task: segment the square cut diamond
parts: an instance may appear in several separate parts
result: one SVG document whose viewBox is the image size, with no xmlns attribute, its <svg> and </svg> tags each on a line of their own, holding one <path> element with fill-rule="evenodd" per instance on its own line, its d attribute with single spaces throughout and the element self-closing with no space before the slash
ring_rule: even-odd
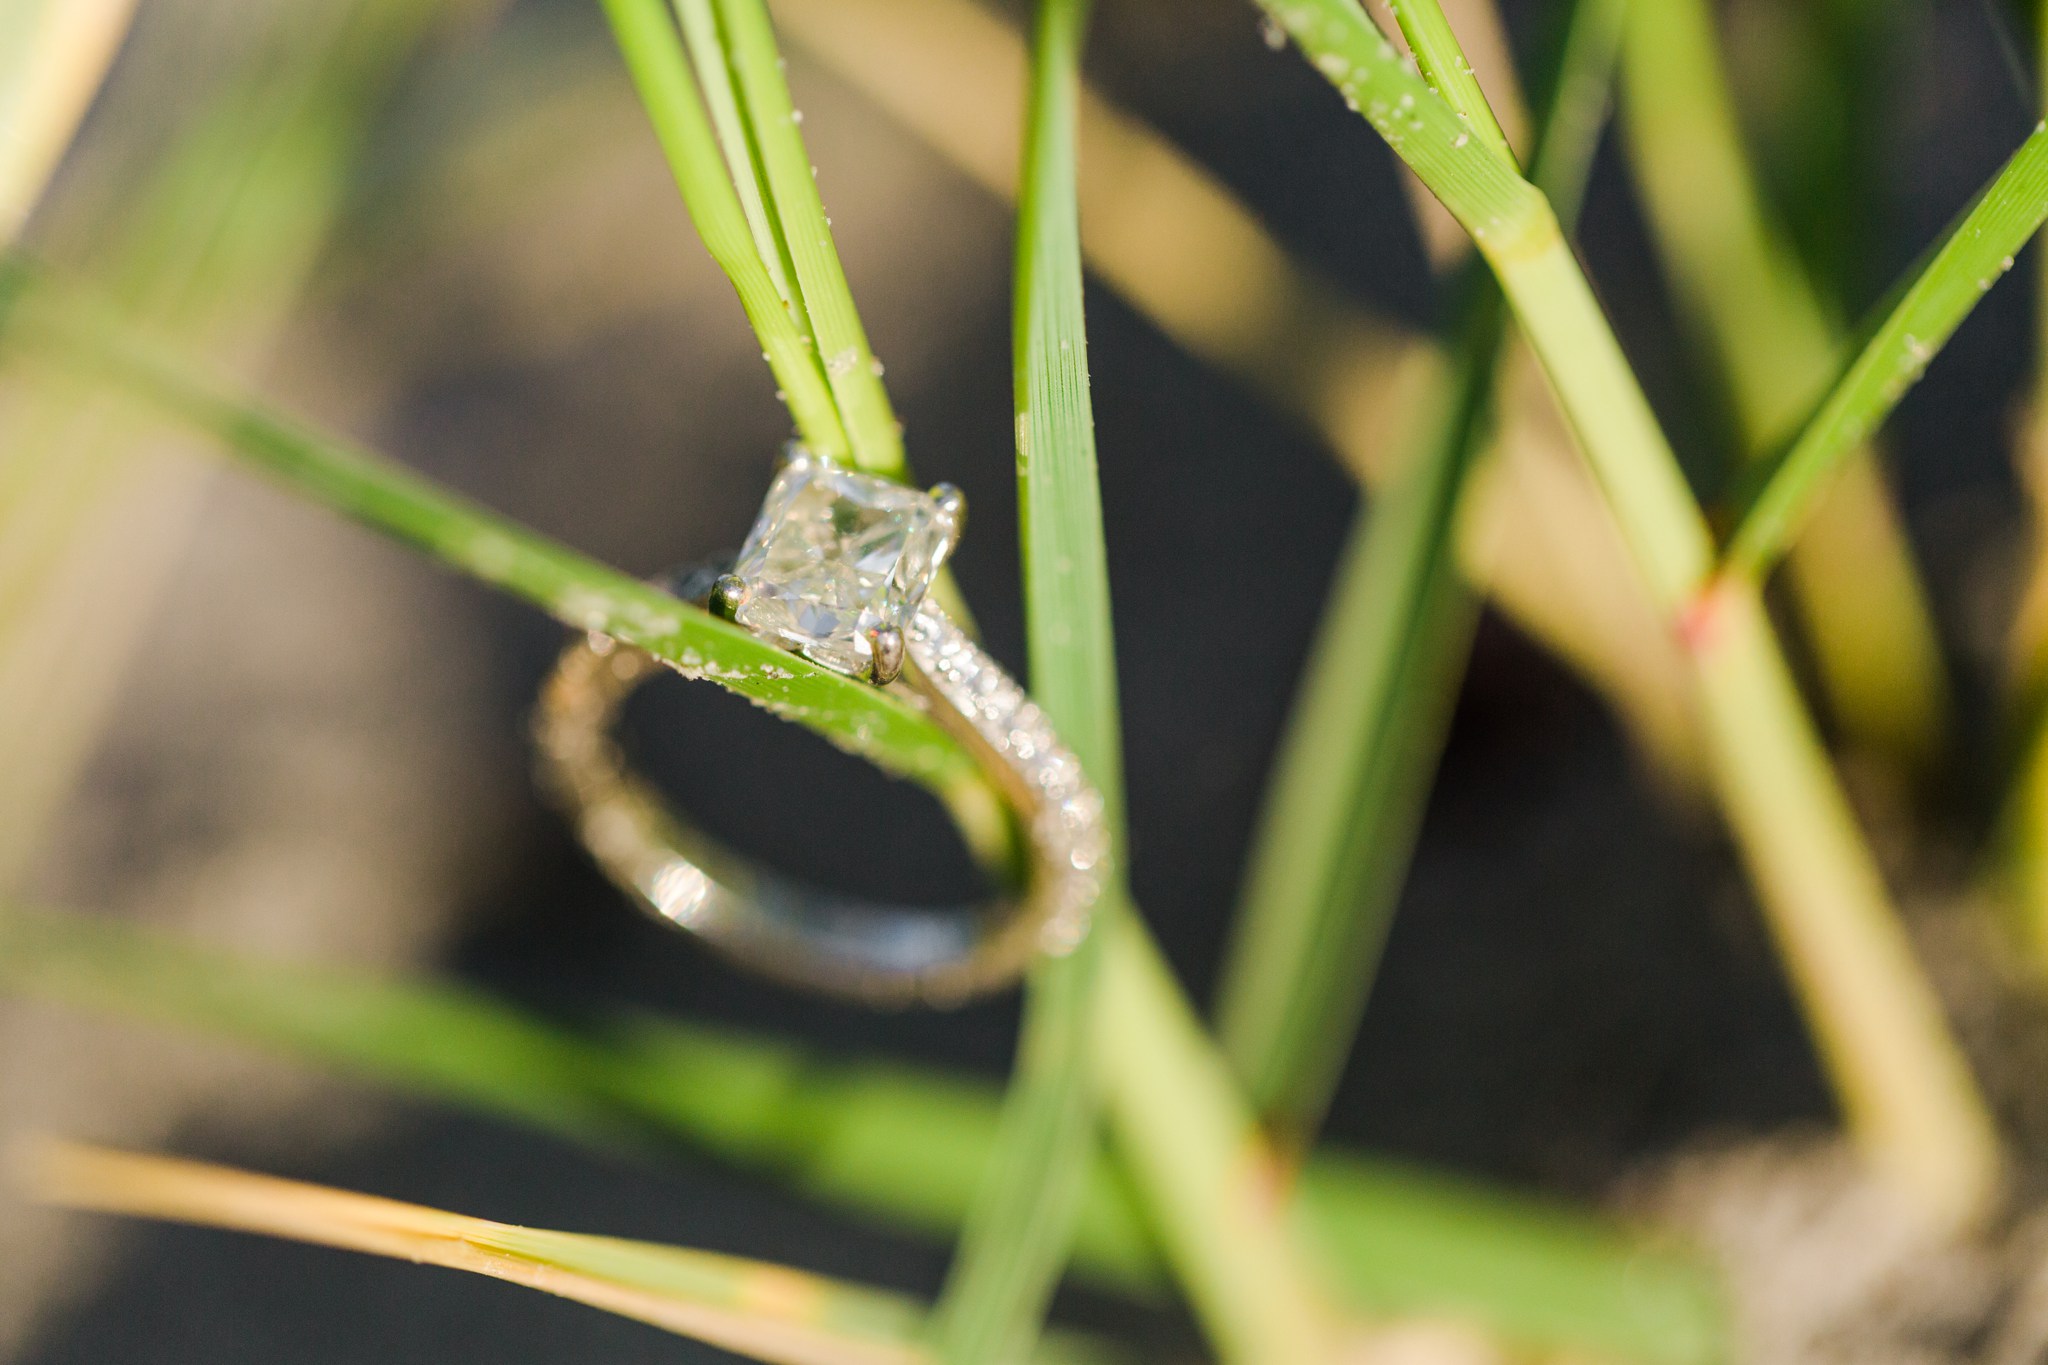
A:
<svg viewBox="0 0 2048 1365">
<path fill-rule="evenodd" d="M 871 630 L 907 630 L 949 547 L 956 528 L 931 494 L 799 453 L 777 474 L 732 571 L 747 585 L 734 617 L 739 624 L 835 670 L 856 675 L 866 671 L 872 660 Z"/>
</svg>

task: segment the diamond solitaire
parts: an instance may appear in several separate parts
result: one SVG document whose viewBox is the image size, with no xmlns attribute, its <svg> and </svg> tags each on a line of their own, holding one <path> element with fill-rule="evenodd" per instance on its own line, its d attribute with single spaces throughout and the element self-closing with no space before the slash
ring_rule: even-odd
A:
<svg viewBox="0 0 2048 1365">
<path fill-rule="evenodd" d="M 842 673 L 867 678 L 928 715 L 956 740 L 1012 815 L 1023 845 L 1021 876 L 989 903 L 949 908 L 874 903 L 814 889 L 747 862 L 663 808 L 651 788 L 628 772 L 609 732 L 627 695 L 662 666 L 653 655 L 603 635 L 585 635 L 567 649 L 545 689 L 535 728 L 544 782 L 574 817 L 579 834 L 608 874 L 653 913 L 784 981 L 880 1003 L 951 1003 L 1013 982 L 1038 955 L 1068 953 L 1083 939 L 1114 859 L 1104 803 L 1043 709 L 926 594 L 961 534 L 965 498 L 948 484 L 923 493 L 790 447 L 732 572 L 702 565 L 679 569 L 662 581 L 679 598 L 705 605 L 763 638 Z"/>
<path fill-rule="evenodd" d="M 773 483 L 729 577 L 721 579 L 712 605 L 737 623 L 835 671 L 889 681 L 901 667 L 904 633 L 959 536 L 965 501 L 956 488 L 941 484 L 928 493 L 834 464 L 793 446 Z"/>
</svg>

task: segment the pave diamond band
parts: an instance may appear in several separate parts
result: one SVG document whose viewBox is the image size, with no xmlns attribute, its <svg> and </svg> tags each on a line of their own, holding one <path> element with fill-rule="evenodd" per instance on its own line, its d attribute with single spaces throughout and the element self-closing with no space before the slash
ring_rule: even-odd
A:
<svg viewBox="0 0 2048 1365">
<path fill-rule="evenodd" d="M 1038 706 L 969 636 L 932 604 L 914 601 L 904 620 L 902 674 L 886 686 L 929 711 L 968 748 L 1015 814 L 1027 855 L 1020 886 L 990 904 L 956 910 L 876 904 L 804 887 L 754 866 L 672 815 L 651 787 L 629 771 L 609 732 L 627 695 L 662 668 L 652 656 L 596 633 L 569 646 L 545 688 L 534 724 L 543 784 L 575 819 L 579 835 L 608 875 L 650 909 L 758 970 L 794 983 L 879 1003 L 951 1003 L 1010 984 L 1039 953 L 1065 953 L 1083 938 L 1106 871 L 1109 843 L 1102 800 Z M 704 601 L 713 595 L 714 571 L 698 568 L 672 581 L 677 595 Z"/>
</svg>

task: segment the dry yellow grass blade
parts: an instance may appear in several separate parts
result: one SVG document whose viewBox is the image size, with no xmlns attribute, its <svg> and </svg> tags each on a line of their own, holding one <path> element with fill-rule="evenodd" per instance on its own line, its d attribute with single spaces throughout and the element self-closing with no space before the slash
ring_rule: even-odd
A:
<svg viewBox="0 0 2048 1365">
<path fill-rule="evenodd" d="M 36 1199 L 61 1206 L 251 1232 L 477 1273 L 583 1303 L 776 1365 L 924 1365 L 932 1358 L 918 1342 L 923 1315 L 907 1300 L 771 1264 L 623 1239 L 538 1230 L 186 1160 L 45 1140 L 23 1147 L 16 1162 L 19 1180 Z"/>
<path fill-rule="evenodd" d="M 1298 266 L 1228 189 L 1142 122 L 1084 86 L 1080 104 L 1079 204 L 1088 267 L 1188 351 L 1239 378 L 1320 432 L 1355 478 L 1376 485 L 1444 364 L 1438 347 L 1341 303 L 1342 291 Z M 1539 383 L 1506 409 L 1498 451 L 1471 488 L 1460 552 L 1468 573 L 1509 615 L 1586 676 L 1617 708 L 1641 742 L 1673 772 L 1694 772 L 1696 738 L 1675 650 L 1652 610 L 1616 532 Z M 968 0 L 773 0 L 786 36 L 906 126 L 992 194 L 1014 199 L 1025 65 L 1023 44 L 1014 29 Z M 1531 498 L 1546 507 L 1542 519 L 1526 514 Z"/>
<path fill-rule="evenodd" d="M 130 23 L 136 0 L 35 0 L 11 6 L 0 26 L 0 241 L 13 241 L 38 201 L 96 93 Z"/>
</svg>

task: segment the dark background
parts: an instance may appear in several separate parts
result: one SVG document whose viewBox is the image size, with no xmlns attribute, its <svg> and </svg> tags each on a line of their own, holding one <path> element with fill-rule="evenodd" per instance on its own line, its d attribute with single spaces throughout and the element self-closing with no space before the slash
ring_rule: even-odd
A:
<svg viewBox="0 0 2048 1365">
<path fill-rule="evenodd" d="M 1544 653 L 1491 615 L 1484 622 L 1399 919 L 1329 1130 L 1332 1140 L 1559 1196 L 1595 1198 L 1631 1166 L 1705 1137 L 1828 1122 L 1831 1109 L 1747 891 L 1712 823 L 1658 792 L 1596 701 Z M 1317 442 L 1178 350 L 1109 292 L 1090 288 L 1088 322 L 1125 713 L 1134 890 L 1195 999 L 1208 999 L 1261 786 L 1355 493 Z M 709 290 L 697 309 L 630 317 L 533 361 L 476 344 L 403 379 L 364 433 L 387 450 L 603 558 L 648 573 L 743 535 L 783 423 L 729 297 Z M 472 682 L 430 698 L 459 721 L 490 832 L 434 959 L 438 970 L 567 1014 L 622 1002 L 995 1076 L 1008 1063 L 1014 1000 L 947 1014 L 877 1014 L 825 1004 L 740 975 L 627 907 L 524 784 L 523 717 L 563 635 L 555 625 L 348 530 L 397 586 L 462 622 Z M 961 483 L 974 509 L 958 572 L 994 653 L 1022 673 L 1010 440 L 1006 214 L 802 59 L 790 67 L 843 243 L 922 476 Z M 480 1280 L 210 1232 L 126 1228 L 102 1282 L 41 1322 L 23 1362 L 709 1360 L 718 1353 L 581 1308 Z M 945 1266 L 944 1248 L 874 1231 L 682 1151 L 660 1164 L 600 1157 L 504 1124 L 331 1086 L 320 1103 L 377 1117 L 335 1141 L 280 1142 L 196 1113 L 177 1132 L 177 1149 L 506 1220 L 686 1242 L 930 1293 Z M 1268 51 L 1249 5 L 1101 0 L 1089 72 L 1234 188 L 1292 251 L 1373 308 L 1425 325 L 1437 304 L 1389 155 L 1294 53 Z M 635 750 L 687 807 L 743 844 L 835 884 L 927 897 L 960 888 L 967 864 L 936 808 L 713 689 L 674 683 L 633 709 Z M 1980 732 L 1985 618 L 2023 527 L 2006 435 L 2030 351 L 2027 271 L 1981 305 L 1891 424 L 1897 474 Z M 2031 123 L 1986 4 L 1901 5 L 1907 51 L 1881 132 L 1883 173 L 1853 291 L 1867 305 L 1994 169 Z M 1727 426 L 1679 335 L 1613 146 L 1601 153 L 1582 229 L 1583 252 L 1624 341 L 1688 462 L 1707 469 L 1724 454 Z M 341 250 L 313 353 L 415 355 L 431 337 L 487 338 L 499 318 L 489 272 L 444 271 L 431 299 L 354 271 Z M 933 250 L 951 261 L 942 344 L 905 302 L 853 194 L 870 155 L 931 196 Z M 591 5 L 522 3 L 473 61 L 555 45 L 585 64 L 609 59 Z M 379 135 L 391 183 L 366 178 L 362 230 L 389 224 L 412 140 L 432 140 L 445 114 L 424 77 Z M 1186 1353 L 1197 1339 L 1175 1315 L 1064 1299 L 1081 1321 L 1134 1322 Z M 115 744 L 93 775 L 135 809 L 166 798 Z M 301 524 L 309 515 L 231 476 L 221 515 Z M 1986 791 L 1962 779 L 1941 799 L 1936 825 L 1964 842 L 1982 825 Z M 1506 7 L 1519 46 L 1541 42 L 1554 7 L 1523 0 Z M 194 587 L 175 593 L 136 673 L 171 641 Z M 559 248 L 605 270 L 603 223 Z M 659 180 L 651 138 L 635 153 Z"/>
</svg>

